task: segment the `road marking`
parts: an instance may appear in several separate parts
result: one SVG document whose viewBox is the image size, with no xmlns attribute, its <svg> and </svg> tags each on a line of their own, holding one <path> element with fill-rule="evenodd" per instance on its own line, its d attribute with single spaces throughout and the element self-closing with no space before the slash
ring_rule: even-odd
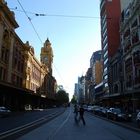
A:
<svg viewBox="0 0 140 140">
<path fill-rule="evenodd" d="M 27 124 L 14 128 L 4 132 L 0 133 L 0 139 L 2 139 L 15 134 L 22 131 L 32 127 L 40 124 L 51 119 L 52 118 L 53 118 L 58 115 L 62 113 L 63 111 L 62 112 L 56 111 L 57 112 L 53 112 L 53 113 L 48 115 L 47 117 L 47 115 L 39 119 Z"/>
<path fill-rule="evenodd" d="M 49 137 L 48 140 L 53 140 L 54 137 L 60 130 L 66 123 L 70 117 L 71 113 L 71 109 L 70 108 L 69 113 L 67 117 L 61 125 L 56 129 L 54 129 L 56 130 L 52 132 Z"/>
</svg>

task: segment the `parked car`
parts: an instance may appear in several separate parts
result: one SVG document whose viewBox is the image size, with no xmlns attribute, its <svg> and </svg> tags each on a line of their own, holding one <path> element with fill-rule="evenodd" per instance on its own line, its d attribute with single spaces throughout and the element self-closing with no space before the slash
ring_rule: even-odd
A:
<svg viewBox="0 0 140 140">
<path fill-rule="evenodd" d="M 101 106 L 98 107 L 94 109 L 94 114 L 99 115 L 101 116 L 102 114 L 103 107 L 99 107 Z"/>
<path fill-rule="evenodd" d="M 92 112 L 93 110 L 93 106 L 88 106 L 87 109 L 88 112 Z"/>
<path fill-rule="evenodd" d="M 101 107 L 97 105 L 94 105 L 93 108 L 93 113 L 96 114 L 96 111 L 99 110 L 97 109 Z"/>
<path fill-rule="evenodd" d="M 132 119 L 132 114 L 123 110 L 120 109 L 120 113 L 119 111 L 116 115 L 116 120 L 123 121 L 131 121 Z"/>
<path fill-rule="evenodd" d="M 107 118 L 109 119 L 113 119 L 114 113 L 114 109 L 116 108 L 109 108 L 107 111 Z"/>
<path fill-rule="evenodd" d="M 131 121 L 132 119 L 132 114 L 123 110 L 119 108 L 110 108 L 108 111 L 108 118 L 115 120 L 122 121 Z"/>
<path fill-rule="evenodd" d="M 86 112 L 88 108 L 88 107 L 85 103 L 83 106 L 83 107 Z"/>
<path fill-rule="evenodd" d="M 138 126 L 139 128 L 140 126 L 140 110 L 137 114 L 136 119 Z"/>
<path fill-rule="evenodd" d="M 101 112 L 101 114 L 103 117 L 107 117 L 107 113 L 108 109 L 107 107 L 104 107 Z"/>
<path fill-rule="evenodd" d="M 32 110 L 32 106 L 30 104 L 26 104 L 25 107 L 25 111 L 31 111 Z"/>
<path fill-rule="evenodd" d="M 9 115 L 10 115 L 11 111 L 5 107 L 3 106 L 1 106 L 0 109 L 0 117 L 5 117 Z"/>
</svg>

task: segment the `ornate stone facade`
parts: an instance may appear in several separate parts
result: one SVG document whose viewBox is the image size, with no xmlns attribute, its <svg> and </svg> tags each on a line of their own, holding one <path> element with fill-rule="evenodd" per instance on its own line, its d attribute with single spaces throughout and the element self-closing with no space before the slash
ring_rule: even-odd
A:
<svg viewBox="0 0 140 140">
<path fill-rule="evenodd" d="M 14 30 L 18 27 L 18 25 L 15 19 L 13 12 L 10 11 L 4 1 L 0 1 L 0 5 L 1 9 L 0 14 L 0 80 L 5 82 L 12 83 L 17 86 L 20 87 L 22 87 L 22 83 L 24 71 L 23 72 L 24 67 L 23 62 L 24 62 L 23 51 L 24 50 L 22 41 L 19 38 L 16 34 Z M 19 56 L 20 53 L 20 58 Z"/>
<path fill-rule="evenodd" d="M 44 81 L 45 76 L 48 74 L 48 68 L 38 61 L 34 55 L 34 48 L 28 44 L 30 43 L 28 42 L 26 42 L 25 47 L 25 77 L 26 75 L 25 84 L 25 88 L 32 90 L 36 93 L 41 94 L 41 88 L 40 88 L 42 85 Z M 47 89 L 46 90 L 47 92 Z"/>
<path fill-rule="evenodd" d="M 52 68 L 53 54 L 51 46 L 51 44 L 47 38 L 46 43 L 45 41 L 44 46 L 41 50 L 41 62 L 39 62 L 36 58 L 34 54 L 34 48 L 28 43 L 30 42 L 23 43 L 16 33 L 15 34 L 15 30 L 18 26 L 14 16 L 14 13 L 9 10 L 5 1 L 4 0 L 0 0 L 0 92 L 1 90 L 0 97 L 0 105 L 13 106 L 15 106 L 12 108 L 23 108 L 25 104 L 30 103 L 34 107 L 38 105 L 40 106 L 44 106 L 44 107 L 49 104 L 52 100 L 47 103 L 48 102 L 44 102 L 49 98 L 54 98 L 54 95 L 56 91 L 56 81 L 54 77 L 52 75 Z M 12 91 L 12 94 L 8 94 L 11 93 Z M 45 59 L 48 58 L 47 60 Z M 46 100 L 43 99 L 45 98 Z"/>
</svg>

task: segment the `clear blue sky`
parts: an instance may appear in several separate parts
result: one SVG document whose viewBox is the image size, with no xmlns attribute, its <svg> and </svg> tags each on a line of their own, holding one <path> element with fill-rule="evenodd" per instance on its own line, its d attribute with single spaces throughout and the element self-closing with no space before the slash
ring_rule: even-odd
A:
<svg viewBox="0 0 140 140">
<path fill-rule="evenodd" d="M 53 76 L 57 79 L 58 84 L 63 85 L 67 92 L 72 96 L 74 92 L 74 84 L 77 83 L 78 76 L 85 75 L 90 63 L 90 58 L 93 52 L 101 49 L 100 30 L 100 21 L 99 6 L 100 0 L 39 0 L 41 1 L 35 0 L 6 0 L 10 9 L 14 11 L 15 15 L 17 21 L 20 27 L 16 31 L 18 35 L 24 43 L 28 40 L 32 46 L 33 46 L 35 50 L 35 55 L 40 61 L 40 51 L 43 44 L 48 37 L 52 45 L 54 55 L 53 66 Z M 30 13 L 46 14 L 48 16 L 36 16 Z M 25 13 L 20 11 L 22 9 L 18 1 L 20 2 L 26 12 L 26 17 Z M 33 25 L 38 35 L 35 32 L 32 26 L 27 17 L 28 16 L 30 18 Z M 85 16 L 85 18 L 77 17 L 79 16 Z M 70 16 L 78 16 L 76 17 L 68 17 Z M 65 16 L 58 16 L 63 15 Z M 92 17 L 94 18 L 87 18 Z M 14 10 L 13 9 L 18 9 Z"/>
</svg>

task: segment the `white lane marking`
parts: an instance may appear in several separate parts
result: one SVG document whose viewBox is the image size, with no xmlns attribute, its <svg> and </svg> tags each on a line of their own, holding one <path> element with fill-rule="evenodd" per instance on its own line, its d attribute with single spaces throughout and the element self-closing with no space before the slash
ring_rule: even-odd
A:
<svg viewBox="0 0 140 140">
<path fill-rule="evenodd" d="M 20 132 L 26 129 L 37 125 L 38 124 L 42 123 L 45 119 L 46 122 L 46 120 L 51 118 L 56 115 L 57 115 L 58 110 L 57 112 L 56 110 L 56 112 L 54 112 L 51 114 L 44 116 L 43 117 L 31 122 L 21 126 L 8 130 L 4 132 L 0 133 L 0 139 L 10 136 L 17 133 L 18 132 Z"/>
<path fill-rule="evenodd" d="M 51 140 L 53 140 L 54 136 L 59 132 L 62 127 L 63 127 L 70 117 L 71 113 L 71 108 L 67 117 L 64 121 L 55 131 L 56 132 L 52 132 L 52 133 L 49 137 L 48 139 Z"/>
</svg>

